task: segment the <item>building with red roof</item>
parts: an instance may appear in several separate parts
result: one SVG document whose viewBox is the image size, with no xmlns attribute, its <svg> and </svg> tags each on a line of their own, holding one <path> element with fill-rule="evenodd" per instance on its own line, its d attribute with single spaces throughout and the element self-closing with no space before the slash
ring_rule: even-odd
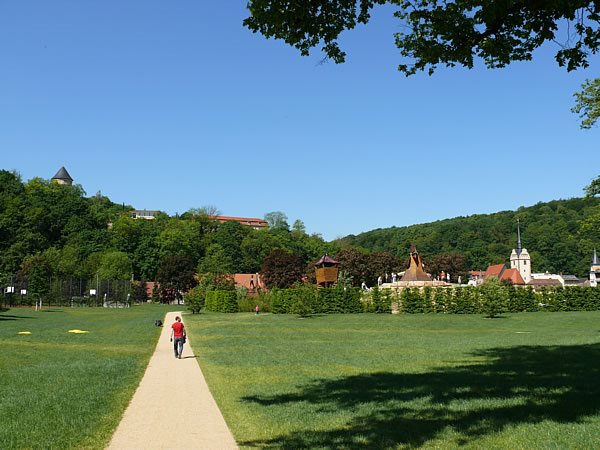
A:
<svg viewBox="0 0 600 450">
<path fill-rule="evenodd" d="M 258 218 L 237 217 L 231 216 L 209 216 L 209 219 L 212 220 L 218 221 L 219 223 L 223 223 L 232 221 L 236 221 L 244 225 L 249 226 L 256 229 L 268 228 L 268 222 L 262 219 Z"/>
<path fill-rule="evenodd" d="M 501 281 L 504 281 L 514 285 L 524 285 L 526 284 L 518 269 L 511 268 L 507 268 L 504 264 L 490 265 L 483 274 L 483 278 L 484 280 L 490 277 L 494 277 Z"/>
</svg>

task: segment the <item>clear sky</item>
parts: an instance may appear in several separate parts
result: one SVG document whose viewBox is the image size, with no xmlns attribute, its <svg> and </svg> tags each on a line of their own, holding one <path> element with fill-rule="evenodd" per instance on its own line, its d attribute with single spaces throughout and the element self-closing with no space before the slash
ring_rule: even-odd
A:
<svg viewBox="0 0 600 450">
<path fill-rule="evenodd" d="M 398 26 L 388 7 L 377 9 L 370 24 L 344 34 L 341 47 L 349 53 L 345 64 L 323 63 L 319 50 L 306 58 L 280 41 L 268 40 L 243 28 L 246 1 L 68 0 L 4 0 L 0 4 L 0 168 L 19 171 L 25 181 L 34 177 L 51 178 L 62 165 L 90 196 L 99 191 L 115 202 L 129 204 L 139 209 L 159 209 L 171 215 L 206 205 L 216 205 L 224 215 L 259 217 L 270 211 L 284 211 L 291 222 L 302 219 L 309 233 L 319 233 L 328 240 L 377 228 L 408 225 L 459 216 L 508 210 L 554 199 L 581 196 L 583 187 L 600 174 L 600 130 L 580 131 L 577 116 L 570 112 L 574 93 L 585 79 L 598 77 L 600 58 L 596 56 L 587 70 L 568 73 L 554 62 L 555 44 L 539 50 L 533 62 L 514 64 L 502 70 L 441 68 L 431 77 L 423 73 L 407 79 L 395 69 L 401 58 L 392 40 Z"/>
</svg>

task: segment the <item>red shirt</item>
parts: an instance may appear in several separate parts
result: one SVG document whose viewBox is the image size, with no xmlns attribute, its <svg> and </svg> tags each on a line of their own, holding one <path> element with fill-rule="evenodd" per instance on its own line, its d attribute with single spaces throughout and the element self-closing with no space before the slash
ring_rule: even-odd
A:
<svg viewBox="0 0 600 450">
<path fill-rule="evenodd" d="M 176 322 L 172 324 L 172 328 L 174 332 L 174 336 L 175 338 L 179 338 L 183 337 L 184 324 L 181 322 Z"/>
</svg>

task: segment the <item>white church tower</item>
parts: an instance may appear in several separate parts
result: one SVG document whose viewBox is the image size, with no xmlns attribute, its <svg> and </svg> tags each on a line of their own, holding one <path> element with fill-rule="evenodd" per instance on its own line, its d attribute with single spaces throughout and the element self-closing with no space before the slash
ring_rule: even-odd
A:
<svg viewBox="0 0 600 450">
<path fill-rule="evenodd" d="M 594 249 L 592 263 L 590 270 L 590 286 L 593 287 L 597 287 L 598 280 L 597 277 L 600 276 L 600 262 L 597 256 L 596 249 Z"/>
<path fill-rule="evenodd" d="M 521 275 L 526 284 L 531 281 L 531 258 L 527 250 L 528 249 L 523 248 L 521 243 L 520 228 L 520 223 L 517 218 L 517 229 L 518 237 L 517 248 L 512 250 L 510 260 L 511 269 L 517 269 Z"/>
</svg>

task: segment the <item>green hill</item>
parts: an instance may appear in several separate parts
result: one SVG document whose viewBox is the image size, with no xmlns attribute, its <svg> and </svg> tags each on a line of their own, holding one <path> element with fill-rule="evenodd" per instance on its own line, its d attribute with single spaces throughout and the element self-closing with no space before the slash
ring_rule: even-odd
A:
<svg viewBox="0 0 600 450">
<path fill-rule="evenodd" d="M 532 258 L 532 268 L 535 273 L 544 271 L 587 276 L 594 247 L 600 249 L 600 198 L 589 197 L 553 201 L 520 208 L 516 211 L 505 211 L 492 214 L 468 216 L 409 226 L 378 229 L 356 235 L 351 235 L 338 240 L 339 244 L 362 248 L 372 252 L 387 251 L 402 257 L 407 255 L 410 244 L 414 243 L 425 260 L 448 254 L 458 254 L 465 256 L 467 268 L 475 270 L 484 269 L 490 264 L 508 263 L 511 251 L 517 245 L 516 223 L 518 217 L 521 223 L 522 245 L 527 248 Z"/>
</svg>

